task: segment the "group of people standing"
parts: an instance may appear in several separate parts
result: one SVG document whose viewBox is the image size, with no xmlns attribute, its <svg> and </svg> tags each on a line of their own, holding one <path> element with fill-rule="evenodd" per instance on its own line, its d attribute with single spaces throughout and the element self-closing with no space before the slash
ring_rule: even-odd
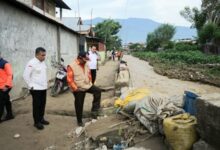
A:
<svg viewBox="0 0 220 150">
<path fill-rule="evenodd" d="M 70 63 L 67 67 L 67 81 L 75 99 L 75 108 L 77 120 L 77 124 L 82 127 L 84 124 L 82 120 L 84 100 L 87 92 L 93 94 L 93 97 L 91 113 L 92 118 L 96 118 L 100 111 L 101 91 L 98 87 L 94 85 L 96 78 L 97 62 L 100 58 L 98 54 L 95 46 L 93 46 L 89 52 L 81 51 L 78 54 L 77 58 Z M 47 67 L 45 62 L 46 54 L 46 50 L 42 47 L 38 47 L 35 51 L 35 57 L 28 62 L 24 70 L 23 77 L 25 81 L 32 96 L 32 100 L 34 127 L 40 130 L 44 129 L 44 125 L 49 125 L 50 123 L 45 118 L 45 112 L 47 93 Z M 0 56 L 0 123 L 3 121 L 13 119 L 12 108 L 10 100 L 9 92 L 12 87 L 12 69 L 10 64 Z M 4 111 L 4 108 L 6 108 L 7 114 L 5 119 L 1 119 Z"/>
</svg>

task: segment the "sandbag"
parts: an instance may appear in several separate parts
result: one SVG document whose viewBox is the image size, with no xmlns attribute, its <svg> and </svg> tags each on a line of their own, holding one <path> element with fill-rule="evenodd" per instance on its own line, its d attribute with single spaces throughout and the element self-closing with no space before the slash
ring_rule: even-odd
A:
<svg viewBox="0 0 220 150">
<path fill-rule="evenodd" d="M 163 123 L 164 131 L 166 138 L 167 141 L 172 148 L 174 150 L 190 150 L 195 142 L 197 141 L 197 136 L 195 126 L 197 122 L 196 118 L 193 116 L 188 115 L 190 114 L 185 113 L 183 114 L 182 114 L 171 117 L 164 119 Z"/>
</svg>

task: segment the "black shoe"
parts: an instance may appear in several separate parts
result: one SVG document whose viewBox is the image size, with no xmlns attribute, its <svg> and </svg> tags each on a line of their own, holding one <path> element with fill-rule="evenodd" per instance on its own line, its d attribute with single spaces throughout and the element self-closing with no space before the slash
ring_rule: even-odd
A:
<svg viewBox="0 0 220 150">
<path fill-rule="evenodd" d="M 39 123 L 34 124 L 34 126 L 39 130 L 43 130 L 44 128 L 43 124 Z"/>
<path fill-rule="evenodd" d="M 41 124 L 45 125 L 49 125 L 50 123 L 46 120 L 43 119 L 41 122 Z"/>
<path fill-rule="evenodd" d="M 78 126 L 83 127 L 84 127 L 84 123 L 82 122 L 77 122 Z"/>
<path fill-rule="evenodd" d="M 5 121 L 9 120 L 14 119 L 14 116 L 12 115 L 8 115 L 7 117 L 7 114 L 4 120 Z"/>
<path fill-rule="evenodd" d="M 91 118 L 93 119 L 97 119 L 98 113 L 98 111 L 92 111 L 91 114 Z"/>
</svg>

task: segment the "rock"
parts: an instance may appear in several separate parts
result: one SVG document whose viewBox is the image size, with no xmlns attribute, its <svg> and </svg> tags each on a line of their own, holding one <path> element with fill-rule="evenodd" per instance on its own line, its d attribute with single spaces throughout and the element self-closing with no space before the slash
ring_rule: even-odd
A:
<svg viewBox="0 0 220 150">
<path fill-rule="evenodd" d="M 50 146 L 44 149 L 45 150 L 56 150 L 56 146 L 52 145 L 53 146 Z"/>
<path fill-rule="evenodd" d="M 68 138 L 73 138 L 74 132 L 74 130 L 71 130 L 67 135 Z"/>
<path fill-rule="evenodd" d="M 78 137 L 84 132 L 85 128 L 83 127 L 77 127 L 75 131 L 77 137 Z"/>
<path fill-rule="evenodd" d="M 85 123 L 85 127 L 89 126 L 92 122 L 90 121 Z"/>
<path fill-rule="evenodd" d="M 194 143 L 193 148 L 193 150 L 217 150 L 215 149 L 208 144 L 204 141 L 202 140 L 197 141 L 199 142 Z"/>
<path fill-rule="evenodd" d="M 218 93 L 212 93 L 214 94 L 209 94 L 203 95 L 200 97 L 198 99 L 196 103 L 197 115 L 196 114 L 198 125 L 198 131 L 202 139 L 212 146 L 218 148 L 220 147 L 220 141 L 219 143 L 220 135 L 220 112 L 220 94 Z"/>
<path fill-rule="evenodd" d="M 16 139 L 20 138 L 20 134 L 15 134 L 14 137 Z"/>
<path fill-rule="evenodd" d="M 90 122 L 94 123 L 98 120 L 96 119 L 92 119 L 92 121 Z"/>
</svg>

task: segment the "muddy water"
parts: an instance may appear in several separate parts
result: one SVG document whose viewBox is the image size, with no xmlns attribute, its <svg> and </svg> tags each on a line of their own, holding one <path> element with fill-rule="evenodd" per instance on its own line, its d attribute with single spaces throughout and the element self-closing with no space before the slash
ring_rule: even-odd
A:
<svg viewBox="0 0 220 150">
<path fill-rule="evenodd" d="M 168 77 L 160 75 L 154 72 L 153 67 L 149 65 L 149 63 L 145 61 L 141 60 L 130 55 L 124 55 L 123 60 L 127 61 L 130 72 L 133 87 L 147 87 L 152 93 L 157 92 L 158 92 L 167 96 L 178 95 L 182 95 L 186 89 L 187 90 L 197 93 L 199 95 L 213 93 L 220 93 L 220 88 L 205 84 L 202 84 L 197 82 L 183 81 L 176 79 L 169 79 Z"/>
</svg>

